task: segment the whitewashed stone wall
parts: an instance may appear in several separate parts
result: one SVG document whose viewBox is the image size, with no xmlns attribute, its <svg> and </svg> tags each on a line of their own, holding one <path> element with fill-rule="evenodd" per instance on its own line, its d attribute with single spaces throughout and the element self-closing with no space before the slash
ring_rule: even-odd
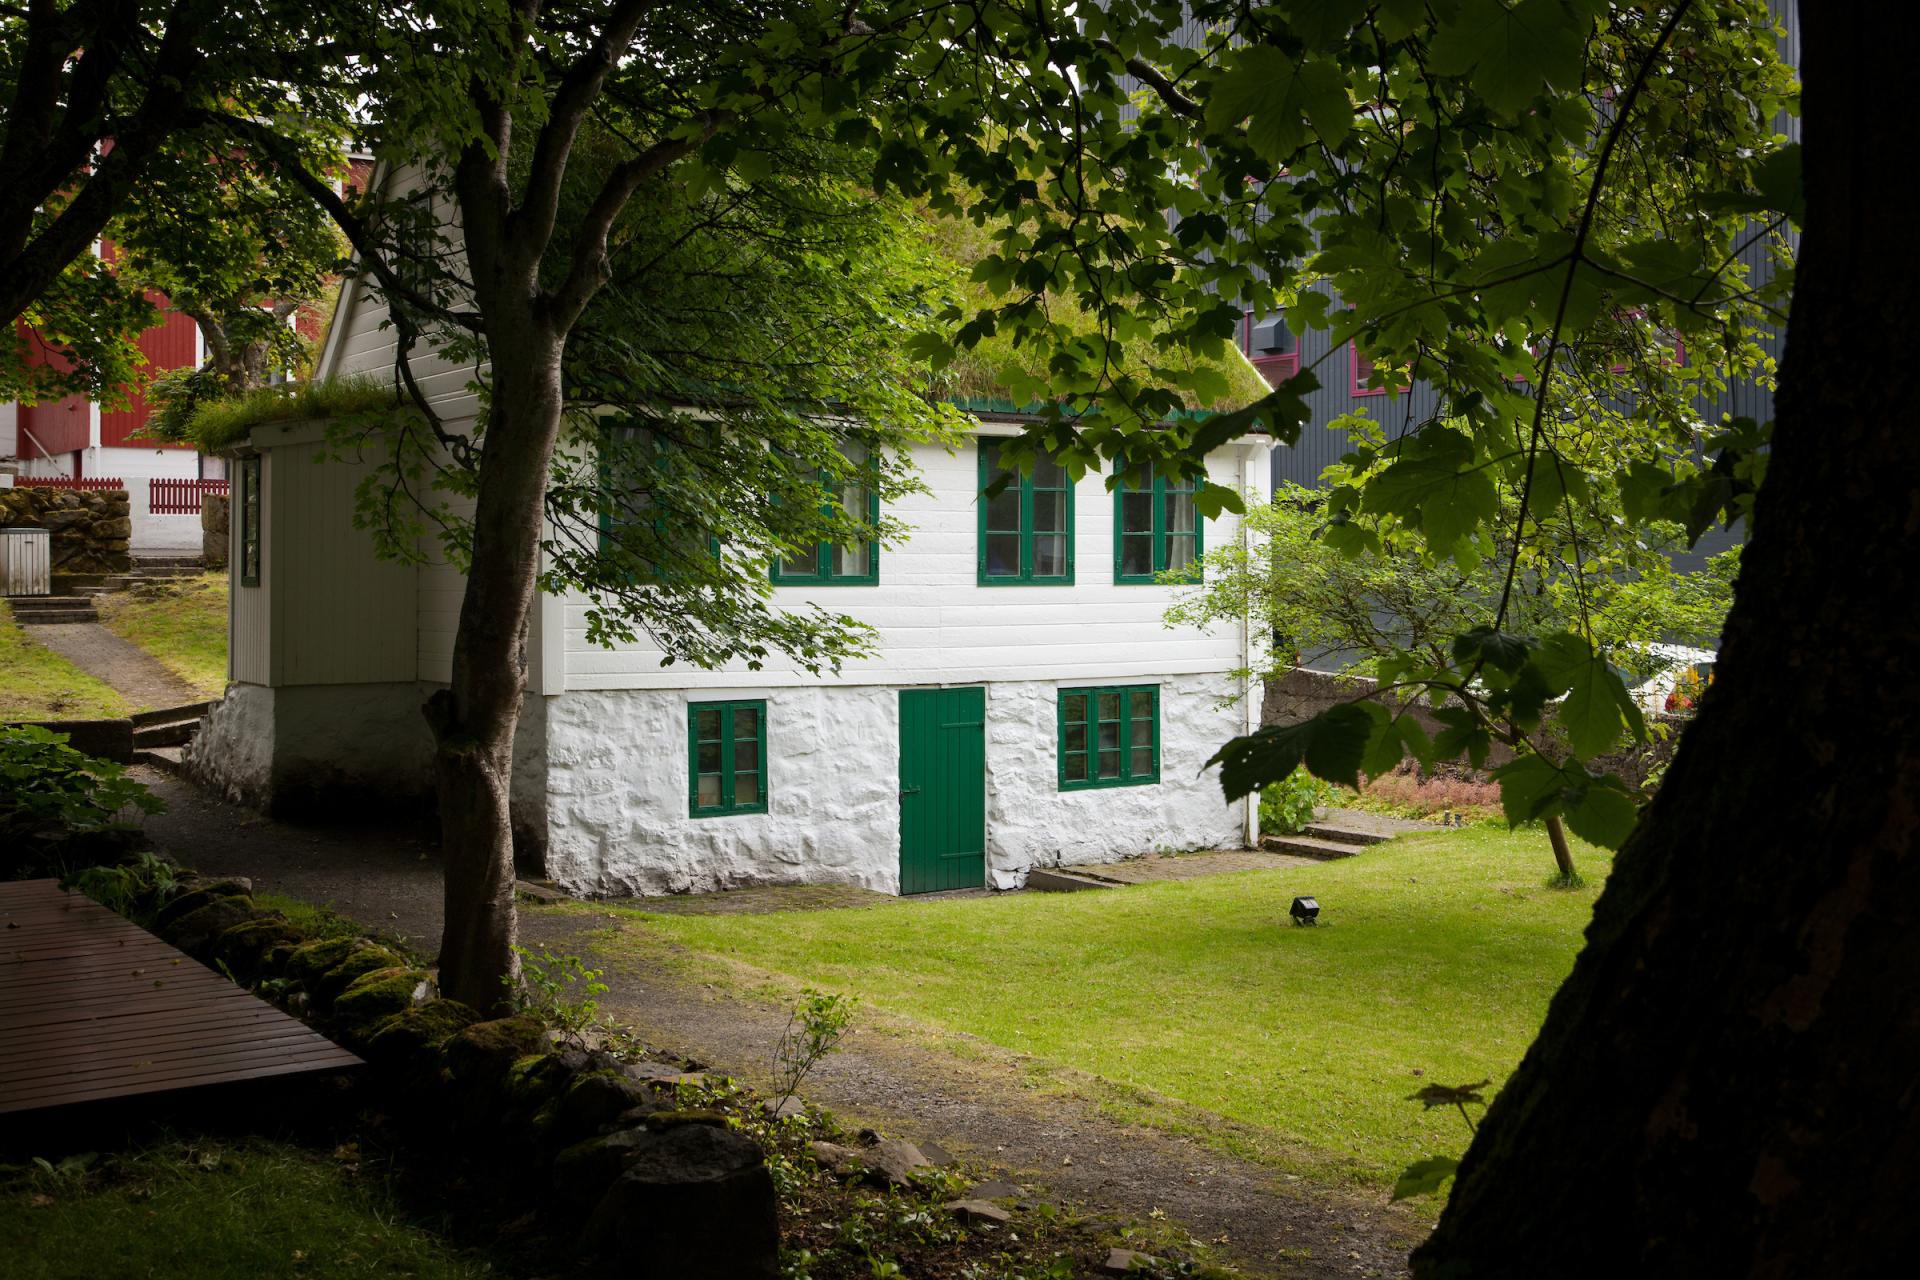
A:
<svg viewBox="0 0 1920 1280">
<path fill-rule="evenodd" d="M 576 691 L 547 699 L 547 871 L 571 891 L 603 894 L 696 892 L 751 884 L 833 882 L 897 893 L 899 884 L 898 687 L 840 686 L 728 691 Z M 1217 675 L 1167 678 L 1161 683 L 1161 784 L 1061 793 L 1057 785 L 1056 690 L 1089 682 L 1007 682 L 987 685 L 988 880 L 994 888 L 1017 888 L 1032 866 L 1113 860 L 1163 849 L 1237 847 L 1243 843 L 1244 807 L 1223 802 L 1216 775 L 1200 767 L 1219 745 L 1240 730 L 1239 711 L 1217 705 L 1229 682 Z M 732 698 L 766 698 L 769 806 L 767 814 L 696 818 L 688 816 L 687 703 Z"/>
<path fill-rule="evenodd" d="M 225 694 L 202 719 L 199 728 L 183 754 L 183 766 L 188 775 L 203 786 L 230 801 L 262 808 L 270 801 L 275 744 L 274 723 L 274 690 L 261 684 L 229 683 Z"/>
<path fill-rule="evenodd" d="M 275 812 L 309 809 L 333 803 L 414 803 L 431 793 L 431 734 L 421 713 L 426 688 L 413 682 L 271 687 L 236 681 L 209 712 L 183 760 L 187 773 L 203 785 L 231 800 Z"/>
</svg>

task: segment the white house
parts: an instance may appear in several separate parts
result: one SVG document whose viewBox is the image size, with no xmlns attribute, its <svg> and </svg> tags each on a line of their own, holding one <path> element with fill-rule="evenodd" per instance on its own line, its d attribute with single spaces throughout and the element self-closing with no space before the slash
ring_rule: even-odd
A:
<svg viewBox="0 0 1920 1280">
<path fill-rule="evenodd" d="M 927 488 L 888 508 L 910 533 L 879 556 L 776 591 L 776 604 L 816 603 L 877 628 L 878 653 L 820 677 L 770 659 L 763 671 L 668 668 L 645 642 L 603 649 L 586 641 L 586 599 L 543 595 L 528 638 L 528 689 L 516 744 L 515 828 L 521 855 L 576 892 L 664 894 L 764 882 L 843 882 L 901 894 L 971 886 L 1018 887 L 1032 866 L 1112 860 L 1162 849 L 1244 847 L 1256 821 L 1249 802 L 1225 803 L 1207 757 L 1257 721 L 1258 702 L 1232 673 L 1249 668 L 1249 629 L 1169 629 L 1162 617 L 1177 589 L 1126 572 L 1241 536 L 1235 519 L 1208 520 L 1194 537 L 1190 498 L 1165 491 L 1128 497 L 1128 539 L 1115 537 L 1120 500 L 1093 474 L 1074 484 L 1042 468 L 1024 483 L 1044 500 L 982 508 L 983 453 L 1020 426 L 987 418 L 961 449 L 924 445 L 913 455 Z M 188 757 L 196 774 L 239 798 L 280 809 L 430 795 L 430 738 L 419 708 L 430 691 L 447 681 L 463 578 L 444 563 L 413 567 L 378 561 L 350 518 L 363 465 L 318 459 L 321 424 L 261 426 L 236 453 L 230 686 Z M 353 284 L 344 290 L 320 376 L 391 372 L 396 357 L 381 303 Z M 1209 480 L 1264 498 L 1270 473 L 1268 444 L 1263 437 L 1229 443 L 1208 457 Z M 418 360 L 415 374 L 448 421 L 471 420 L 470 372 Z"/>
</svg>

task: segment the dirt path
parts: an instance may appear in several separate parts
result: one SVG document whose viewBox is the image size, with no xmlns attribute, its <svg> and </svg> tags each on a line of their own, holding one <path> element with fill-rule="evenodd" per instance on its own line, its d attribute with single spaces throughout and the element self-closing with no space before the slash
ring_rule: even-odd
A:
<svg viewBox="0 0 1920 1280">
<path fill-rule="evenodd" d="M 922 1029 L 909 1034 L 874 1028 L 855 1035 L 809 1079 L 805 1095 L 848 1119 L 921 1141 L 930 1140 L 1032 1188 L 1040 1195 L 1139 1220 L 1158 1212 L 1220 1248 L 1255 1274 L 1282 1277 L 1399 1276 L 1421 1226 L 1374 1195 L 1330 1191 L 1162 1131 L 1117 1122 L 1098 1110 L 1096 1089 L 1037 1088 L 1025 1059 L 972 1038 Z M 430 951 L 437 945 L 440 924 L 439 865 L 430 832 L 378 827 L 301 827 L 260 819 L 206 796 L 189 785 L 145 769 L 135 772 L 167 800 L 170 810 L 147 824 L 157 843 L 184 863 L 204 871 L 251 876 L 257 888 L 329 905 L 371 926 L 398 934 Z M 648 949 L 614 947 L 595 951 L 595 963 L 607 963 L 611 988 L 602 1010 L 634 1028 L 647 1042 L 752 1080 L 761 1078 L 787 1016 L 780 1006 L 739 995 L 732 982 L 704 983 L 642 960 Z M 583 954 L 606 944 L 605 929 L 634 927 L 579 908 L 534 908 L 523 912 L 523 941 Z"/>
<path fill-rule="evenodd" d="M 27 625 L 21 629 L 36 643 L 63 656 L 80 669 L 111 686 L 126 699 L 134 711 L 181 706 L 199 701 L 203 698 L 149 654 L 98 623 L 77 622 L 55 625 Z"/>
</svg>

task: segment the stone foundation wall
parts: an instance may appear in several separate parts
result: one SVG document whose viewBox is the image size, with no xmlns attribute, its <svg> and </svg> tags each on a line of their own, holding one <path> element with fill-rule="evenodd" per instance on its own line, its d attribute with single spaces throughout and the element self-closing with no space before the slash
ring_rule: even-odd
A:
<svg viewBox="0 0 1920 1280">
<path fill-rule="evenodd" d="M 124 490 L 73 490 L 36 486 L 0 488 L 0 526 L 44 528 L 50 531 L 50 566 L 53 574 L 103 574 L 124 573 L 131 567 L 130 546 L 132 527 L 129 494 Z"/>
<path fill-rule="evenodd" d="M 202 534 L 202 555 L 205 566 L 209 571 L 227 567 L 229 556 L 229 522 L 230 500 L 227 494 L 204 494 L 202 498 L 200 518 Z"/>
</svg>

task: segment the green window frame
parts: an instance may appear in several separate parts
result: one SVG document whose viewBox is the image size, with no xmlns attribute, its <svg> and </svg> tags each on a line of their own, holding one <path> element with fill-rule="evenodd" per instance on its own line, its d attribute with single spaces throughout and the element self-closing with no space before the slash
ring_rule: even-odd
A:
<svg viewBox="0 0 1920 1280">
<path fill-rule="evenodd" d="M 1028 473 L 1011 473 L 998 465 L 1002 443 L 981 439 L 978 445 L 979 465 L 977 582 L 984 586 L 1015 585 L 1071 585 L 1074 580 L 1074 486 L 1070 475 L 1057 461 L 1042 454 Z M 1003 475 L 1008 479 L 999 493 L 989 496 L 988 487 Z"/>
<path fill-rule="evenodd" d="M 239 459 L 235 476 L 238 541 L 237 567 L 240 585 L 244 587 L 259 587 L 261 579 L 262 531 L 261 457 L 255 455 Z"/>
<path fill-rule="evenodd" d="M 774 558 L 770 578 L 775 585 L 879 585 L 879 543 L 870 539 L 849 545 L 823 541 L 817 544 L 810 560 L 789 561 L 783 557 Z M 823 468 L 819 473 L 820 483 L 830 496 L 822 505 L 822 514 L 830 514 L 835 504 L 848 511 L 864 506 L 868 524 L 878 526 L 880 507 L 879 493 L 869 470 L 872 455 L 865 445 L 849 443 L 844 450 L 855 471 L 837 479 Z"/>
<path fill-rule="evenodd" d="M 1200 580 L 1200 564 L 1204 551 L 1204 523 L 1194 500 L 1203 482 L 1197 479 L 1183 480 L 1137 469 L 1123 477 L 1114 490 L 1114 581 L 1123 584 L 1153 584 L 1167 571 L 1183 571 L 1190 581 Z"/>
<path fill-rule="evenodd" d="M 1160 715 L 1159 686 L 1152 685 L 1059 688 L 1057 698 L 1058 750 L 1058 788 L 1063 791 L 1157 784 L 1160 779 Z"/>
<path fill-rule="evenodd" d="M 767 713 L 764 699 L 688 703 L 689 791 L 690 813 L 694 818 L 762 813 L 768 812 L 766 729 Z"/>
<path fill-rule="evenodd" d="M 617 540 L 616 528 L 645 523 L 653 532 L 657 543 L 664 547 L 673 541 L 673 513 L 670 509 L 656 505 L 650 492 L 629 493 L 619 488 L 614 466 L 603 451 L 599 463 L 599 482 L 607 499 L 599 512 L 597 550 L 603 558 Z M 657 461 L 669 457 L 672 446 L 646 427 L 609 427 L 604 430 L 608 437 L 621 437 L 651 448 Z M 630 573 L 626 579 L 628 586 L 659 585 L 668 579 L 672 566 L 657 560 L 648 562 L 647 571 Z M 717 560 L 720 554 L 720 538 L 709 533 L 705 541 L 707 555 Z"/>
</svg>

